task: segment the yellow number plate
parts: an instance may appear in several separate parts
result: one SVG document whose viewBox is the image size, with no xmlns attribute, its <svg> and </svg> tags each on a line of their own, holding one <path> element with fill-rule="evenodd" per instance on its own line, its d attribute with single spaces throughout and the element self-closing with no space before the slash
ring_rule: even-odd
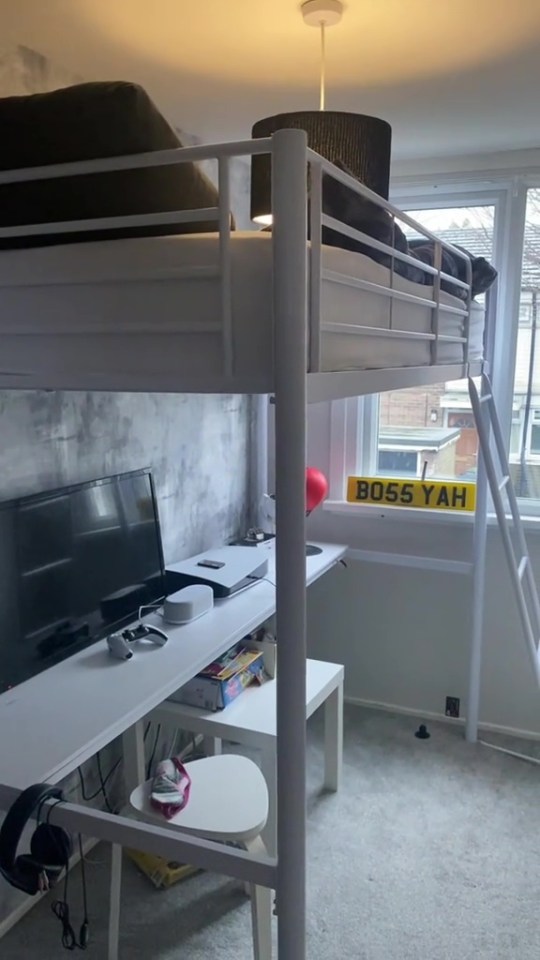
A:
<svg viewBox="0 0 540 960">
<path fill-rule="evenodd" d="M 373 477 L 348 477 L 347 501 L 353 503 L 362 503 L 383 506 L 402 506 L 418 508 L 470 511 L 475 510 L 476 485 L 472 483 L 462 483 L 458 481 L 410 480 Z"/>
</svg>

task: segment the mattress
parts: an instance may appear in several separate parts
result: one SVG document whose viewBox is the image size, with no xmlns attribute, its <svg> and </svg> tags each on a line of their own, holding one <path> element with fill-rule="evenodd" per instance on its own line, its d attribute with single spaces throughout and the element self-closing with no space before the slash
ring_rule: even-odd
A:
<svg viewBox="0 0 540 960">
<path fill-rule="evenodd" d="M 150 377 L 165 373 L 192 377 L 218 375 L 223 369 L 223 342 L 218 238 L 216 233 L 89 242 L 2 252 L 0 256 L 2 363 L 3 369 L 32 369 L 47 356 L 47 367 L 70 368 L 81 374 L 109 373 L 120 368 L 128 376 L 142 367 Z M 320 371 L 334 371 L 428 365 L 431 357 L 430 339 L 386 336 L 385 327 L 425 335 L 431 331 L 432 309 L 427 305 L 389 298 L 372 289 L 346 285 L 338 279 L 343 275 L 384 287 L 390 284 L 390 270 L 361 254 L 325 246 L 322 253 L 321 332 Z M 233 371 L 236 376 L 272 367 L 272 245 L 269 233 L 237 232 L 231 235 L 231 268 Z M 455 338 L 463 335 L 463 316 L 445 311 L 445 307 L 463 307 L 462 301 L 442 292 L 438 332 Z M 483 307 L 472 304 L 470 359 L 481 358 L 484 316 Z M 439 343 L 438 363 L 461 363 L 464 358 L 463 343 Z M 394 289 L 426 299 L 432 297 L 432 289 L 394 276 Z M 372 328 L 368 335 L 356 335 L 353 329 L 359 325 Z"/>
</svg>

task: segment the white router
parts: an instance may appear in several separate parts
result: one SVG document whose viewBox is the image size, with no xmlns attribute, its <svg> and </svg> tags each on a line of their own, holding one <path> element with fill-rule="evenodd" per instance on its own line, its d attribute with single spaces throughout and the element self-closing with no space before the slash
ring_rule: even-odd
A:
<svg viewBox="0 0 540 960">
<path fill-rule="evenodd" d="M 194 584 L 205 584 L 211 587 L 216 598 L 228 597 L 254 584 L 265 577 L 268 571 L 268 560 L 262 557 L 259 550 L 244 546 L 226 546 L 209 550 L 190 558 L 167 566 L 167 577 L 170 582 L 169 587 L 175 590 Z"/>
</svg>

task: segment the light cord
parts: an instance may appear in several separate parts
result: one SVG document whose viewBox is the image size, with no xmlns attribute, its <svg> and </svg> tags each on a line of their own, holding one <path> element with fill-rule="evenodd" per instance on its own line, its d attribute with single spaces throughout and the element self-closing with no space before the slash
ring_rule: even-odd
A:
<svg viewBox="0 0 540 960">
<path fill-rule="evenodd" d="M 321 20 L 320 24 L 321 30 L 321 52 L 320 75 L 320 111 L 325 111 L 325 97 L 326 75 L 326 35 L 325 31 L 326 25 L 325 21 Z"/>
</svg>

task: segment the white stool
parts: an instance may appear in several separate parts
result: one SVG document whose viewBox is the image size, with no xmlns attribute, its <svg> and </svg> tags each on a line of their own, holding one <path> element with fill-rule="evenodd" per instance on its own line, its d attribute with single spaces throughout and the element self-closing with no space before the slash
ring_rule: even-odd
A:
<svg viewBox="0 0 540 960">
<path fill-rule="evenodd" d="M 168 821 L 150 803 L 151 780 L 147 781 L 132 791 L 130 802 L 139 818 L 158 822 L 183 832 L 218 842 L 234 841 L 255 854 L 266 854 L 266 849 L 260 835 L 266 824 L 268 813 L 268 791 L 264 777 L 256 765 L 245 757 L 234 755 L 220 755 L 190 762 L 185 765 L 191 779 L 190 799 L 185 808 Z M 251 884 L 252 921 L 254 960 L 271 960 L 272 890 Z M 122 862 L 122 847 L 113 843 L 112 848 L 108 960 L 118 960 L 120 899 Z"/>
</svg>

